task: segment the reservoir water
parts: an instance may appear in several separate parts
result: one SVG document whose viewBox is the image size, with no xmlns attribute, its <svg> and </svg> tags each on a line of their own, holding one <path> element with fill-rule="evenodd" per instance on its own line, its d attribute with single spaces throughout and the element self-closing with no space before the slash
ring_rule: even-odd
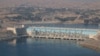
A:
<svg viewBox="0 0 100 56">
<path fill-rule="evenodd" d="M 0 56 L 100 56 L 100 52 L 95 51 L 87 48 L 85 48 L 79 45 L 78 42 L 74 41 L 64 40 L 59 40 L 55 39 L 57 40 L 53 39 L 39 39 L 29 38 L 26 38 L 22 39 L 16 39 L 16 44 L 14 41 L 14 44 L 12 40 L 12 42 L 10 41 L 6 41 L 0 42 Z"/>
</svg>

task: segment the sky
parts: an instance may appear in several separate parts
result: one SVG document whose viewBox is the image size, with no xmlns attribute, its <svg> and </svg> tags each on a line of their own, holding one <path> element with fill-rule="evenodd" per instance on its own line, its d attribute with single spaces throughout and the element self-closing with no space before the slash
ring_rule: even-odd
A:
<svg viewBox="0 0 100 56">
<path fill-rule="evenodd" d="M 100 0 L 0 0 L 0 7 L 11 7 L 23 5 L 29 5 L 43 7 L 55 7 L 59 8 L 64 7 L 100 7 L 99 4 L 100 6 Z"/>
</svg>

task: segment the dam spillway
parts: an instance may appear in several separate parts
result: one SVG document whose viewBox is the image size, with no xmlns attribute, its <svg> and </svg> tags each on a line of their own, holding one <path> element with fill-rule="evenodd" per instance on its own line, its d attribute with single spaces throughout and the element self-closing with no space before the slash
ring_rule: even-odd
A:
<svg viewBox="0 0 100 56">
<path fill-rule="evenodd" d="M 27 29 L 28 35 L 33 37 L 36 38 L 43 38 L 56 39 L 66 39 L 70 40 L 68 39 L 73 40 L 84 40 L 89 38 L 89 35 L 93 35 L 97 34 L 97 31 L 99 30 L 95 29 L 89 29 L 75 28 L 65 28 L 51 27 L 30 27 L 28 28 Z"/>
</svg>

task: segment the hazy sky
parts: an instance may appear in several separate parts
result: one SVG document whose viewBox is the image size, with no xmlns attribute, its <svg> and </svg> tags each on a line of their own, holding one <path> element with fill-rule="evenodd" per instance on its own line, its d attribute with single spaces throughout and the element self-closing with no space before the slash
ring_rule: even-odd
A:
<svg viewBox="0 0 100 56">
<path fill-rule="evenodd" d="M 100 0 L 0 0 L 0 7 L 8 7 L 17 6 L 25 4 L 26 6 L 26 4 L 35 6 L 44 7 L 79 7 L 83 6 L 86 7 L 87 5 L 91 7 L 96 6 L 98 7 L 100 4 Z"/>
</svg>

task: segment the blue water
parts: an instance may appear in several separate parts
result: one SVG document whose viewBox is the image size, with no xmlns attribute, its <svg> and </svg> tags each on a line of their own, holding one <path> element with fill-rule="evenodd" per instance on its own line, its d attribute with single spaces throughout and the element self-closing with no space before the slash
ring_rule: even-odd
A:
<svg viewBox="0 0 100 56">
<path fill-rule="evenodd" d="M 93 50 L 86 48 L 84 48 L 81 46 L 75 41 L 61 40 L 47 39 L 33 39 L 30 38 L 26 39 L 18 39 L 16 44 L 14 44 L 10 42 L 0 42 L 0 56 L 100 56 L 100 52 L 97 52 Z"/>
</svg>

